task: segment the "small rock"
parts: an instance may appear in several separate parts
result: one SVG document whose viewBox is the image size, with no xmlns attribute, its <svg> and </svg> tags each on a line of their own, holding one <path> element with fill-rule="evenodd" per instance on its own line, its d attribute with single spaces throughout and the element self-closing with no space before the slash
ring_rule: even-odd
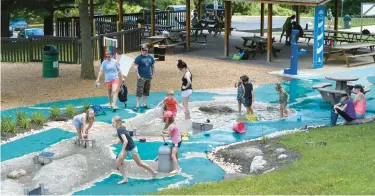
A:
<svg viewBox="0 0 375 196">
<path fill-rule="evenodd" d="M 265 174 L 276 170 L 276 168 L 274 167 L 264 172 L 263 174 Z"/>
<path fill-rule="evenodd" d="M 287 151 L 283 148 L 278 148 L 274 151 L 276 152 L 274 153 L 281 154 Z"/>
<path fill-rule="evenodd" d="M 256 173 L 257 174 L 262 173 L 262 170 L 264 170 L 264 168 L 267 163 L 268 162 L 263 159 L 263 156 L 255 156 L 252 161 L 251 165 L 250 166 L 250 173 L 252 174 Z"/>
<path fill-rule="evenodd" d="M 19 178 L 20 176 L 19 172 L 16 170 L 14 170 L 10 172 L 7 176 L 8 178 L 15 179 Z"/>
<path fill-rule="evenodd" d="M 271 147 L 270 146 L 270 145 L 266 145 L 265 148 Z"/>
<path fill-rule="evenodd" d="M 21 169 L 18 171 L 21 176 L 25 176 L 27 173 L 25 170 Z"/>
<path fill-rule="evenodd" d="M 278 156 L 277 159 L 279 160 L 287 158 L 287 155 L 286 154 L 282 154 Z"/>
</svg>

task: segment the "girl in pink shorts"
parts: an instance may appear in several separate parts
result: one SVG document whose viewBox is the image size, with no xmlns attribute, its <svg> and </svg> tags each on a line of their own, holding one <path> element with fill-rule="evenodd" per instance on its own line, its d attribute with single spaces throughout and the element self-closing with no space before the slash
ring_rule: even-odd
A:
<svg viewBox="0 0 375 196">
<path fill-rule="evenodd" d="M 173 115 L 171 111 L 167 111 L 164 115 L 166 128 L 167 127 L 168 127 L 167 131 L 162 131 L 162 136 L 165 143 L 165 137 L 171 137 L 172 143 L 172 152 L 171 156 L 173 163 L 173 171 L 170 172 L 170 174 L 176 174 L 178 171 L 178 149 L 181 145 L 181 136 L 179 130 L 176 125 Z"/>
</svg>

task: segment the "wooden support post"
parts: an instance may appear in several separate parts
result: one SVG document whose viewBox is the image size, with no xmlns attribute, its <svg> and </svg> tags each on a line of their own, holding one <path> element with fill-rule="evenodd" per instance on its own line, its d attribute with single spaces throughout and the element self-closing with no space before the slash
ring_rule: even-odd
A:
<svg viewBox="0 0 375 196">
<path fill-rule="evenodd" d="M 71 37 L 75 37 L 75 22 L 73 17 L 71 20 L 72 21 L 71 24 Z"/>
<path fill-rule="evenodd" d="M 261 17 L 260 21 L 261 19 L 260 24 L 260 36 L 264 37 L 262 36 L 264 36 L 264 18 L 265 8 L 264 3 L 261 3 Z"/>
<path fill-rule="evenodd" d="M 94 18 L 93 23 L 93 36 L 96 36 L 97 31 L 96 26 L 96 21 Z"/>
<path fill-rule="evenodd" d="M 186 0 L 186 50 L 189 51 L 190 51 L 190 33 L 191 35 L 190 29 L 191 25 L 190 12 L 190 0 Z"/>
<path fill-rule="evenodd" d="M 300 24 L 300 5 L 297 5 L 296 8 L 296 23 L 299 24 Z"/>
<path fill-rule="evenodd" d="M 155 0 L 151 0 L 151 30 L 150 34 L 151 36 L 155 36 Z"/>
<path fill-rule="evenodd" d="M 231 1 L 225 1 L 225 5 L 224 22 L 225 29 L 224 40 L 225 44 L 224 49 L 224 56 L 227 57 L 229 56 L 229 42 L 230 28 L 230 24 L 231 16 L 230 18 L 231 8 Z"/>
<path fill-rule="evenodd" d="M 335 8 L 334 6 L 335 10 L 335 14 L 334 25 L 334 30 L 337 31 L 338 29 L 338 25 L 339 23 L 338 19 L 339 13 L 339 8 L 338 10 L 339 6 L 339 1 L 341 0 L 335 0 Z M 335 35 L 336 36 L 337 36 L 336 32 Z"/>
<path fill-rule="evenodd" d="M 229 24 L 229 33 L 227 34 L 231 35 L 231 30 L 230 29 L 232 28 L 231 23 L 232 25 L 232 4 L 230 0 L 230 3 L 228 4 L 229 14 L 228 12 L 229 17 L 228 15 L 229 19 L 228 23 L 229 21 L 228 25 Z"/>
<path fill-rule="evenodd" d="M 90 0 L 90 20 L 91 26 L 93 24 L 94 16 L 94 0 Z"/>
<path fill-rule="evenodd" d="M 167 13 L 167 25 L 171 25 L 171 15 L 170 10 L 167 10 L 166 15 Z M 174 17 L 172 20 L 173 20 L 172 24 L 176 22 L 174 22 Z"/>
<path fill-rule="evenodd" d="M 60 36 L 59 29 L 60 23 L 59 19 L 56 19 L 56 23 L 55 32 L 55 36 Z"/>
<path fill-rule="evenodd" d="M 198 14 L 200 19 L 204 19 L 203 12 L 203 7 L 202 9 L 203 4 L 202 6 L 202 0 L 198 0 Z"/>
<path fill-rule="evenodd" d="M 268 63 L 272 61 L 272 43 L 273 45 L 272 36 L 272 4 L 268 4 L 268 27 L 267 31 L 268 29 L 267 36 L 267 61 Z"/>
<path fill-rule="evenodd" d="M 120 26 L 120 21 L 118 21 L 117 20 L 116 25 L 117 32 L 121 31 Z"/>
<path fill-rule="evenodd" d="M 123 2 L 125 0 L 118 0 L 118 14 L 119 12 L 118 16 L 118 20 L 119 22 L 123 22 L 123 13 L 124 15 Z"/>
</svg>

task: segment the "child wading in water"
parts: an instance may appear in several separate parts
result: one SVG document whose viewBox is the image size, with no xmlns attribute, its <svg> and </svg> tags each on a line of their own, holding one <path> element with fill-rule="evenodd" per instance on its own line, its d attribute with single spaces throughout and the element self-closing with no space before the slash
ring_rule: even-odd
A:
<svg viewBox="0 0 375 196">
<path fill-rule="evenodd" d="M 282 88 L 281 84 L 277 83 L 275 88 L 278 93 L 279 91 L 279 98 L 278 102 L 280 105 L 280 116 L 281 118 L 284 117 L 284 113 L 285 113 L 285 117 L 289 116 L 288 115 L 288 112 L 287 107 L 286 109 L 289 99 L 289 94 Z"/>
<path fill-rule="evenodd" d="M 242 82 L 242 76 L 241 76 L 239 81 L 236 85 L 235 83 L 236 86 L 234 87 L 237 87 L 237 96 L 238 106 L 239 112 L 241 115 L 241 110 L 242 104 L 245 104 L 245 101 L 243 97 L 244 97 L 244 90 L 245 92 L 244 86 Z"/>
<path fill-rule="evenodd" d="M 138 166 L 143 168 L 147 170 L 151 173 L 154 179 L 158 173 L 154 170 L 148 165 L 141 160 L 139 155 L 138 154 L 138 150 L 132 138 L 129 133 L 122 124 L 122 119 L 118 116 L 116 116 L 112 118 L 112 125 L 115 129 L 116 127 L 118 137 L 120 141 L 116 142 L 118 143 L 122 142 L 122 146 L 121 151 L 118 155 L 117 154 L 116 161 L 117 168 L 123 176 L 123 180 L 117 183 L 121 184 L 129 182 L 126 176 L 124 164 L 124 159 L 130 154 Z"/>
<path fill-rule="evenodd" d="M 172 141 L 172 152 L 171 156 L 173 163 L 173 171 L 170 172 L 170 174 L 176 174 L 178 171 L 178 149 L 181 145 L 181 136 L 179 130 L 176 125 L 172 112 L 168 111 L 164 113 L 165 124 L 167 128 L 168 126 L 168 131 L 162 131 L 162 136 L 165 143 L 165 137 L 171 137 Z"/>
<path fill-rule="evenodd" d="M 157 105 L 158 108 L 161 104 L 164 104 L 163 111 L 163 116 L 165 112 L 168 111 L 172 112 L 174 118 L 175 116 L 176 118 L 177 110 L 177 106 L 184 110 L 184 108 L 180 105 L 178 103 L 174 96 L 174 94 L 173 90 L 169 90 L 166 94 L 167 96 L 164 100 Z"/>
<path fill-rule="evenodd" d="M 254 93 L 253 86 L 249 81 L 249 77 L 245 75 L 243 77 L 242 75 L 242 80 L 244 88 L 244 93 L 243 97 L 245 101 L 245 103 L 244 104 L 247 110 L 247 114 L 253 114 L 253 111 L 251 107 L 252 107 L 252 103 L 254 102 Z"/>
</svg>

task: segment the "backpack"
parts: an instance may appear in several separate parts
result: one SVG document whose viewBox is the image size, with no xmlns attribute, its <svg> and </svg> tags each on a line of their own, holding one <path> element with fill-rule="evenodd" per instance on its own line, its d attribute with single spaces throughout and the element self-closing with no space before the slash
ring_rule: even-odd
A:
<svg viewBox="0 0 375 196">
<path fill-rule="evenodd" d="M 90 107 L 94 110 L 95 116 L 101 115 L 105 115 L 106 114 L 104 109 L 99 105 L 93 105 Z"/>
<path fill-rule="evenodd" d="M 362 34 L 366 35 L 370 34 L 370 31 L 368 29 L 364 29 L 362 32 Z"/>
<path fill-rule="evenodd" d="M 127 97 L 128 93 L 128 89 L 125 83 L 122 83 L 120 87 L 120 89 L 118 93 L 118 98 L 120 102 L 124 102 L 126 108 L 127 103 L 126 105 L 126 103 L 128 99 Z"/>
</svg>

